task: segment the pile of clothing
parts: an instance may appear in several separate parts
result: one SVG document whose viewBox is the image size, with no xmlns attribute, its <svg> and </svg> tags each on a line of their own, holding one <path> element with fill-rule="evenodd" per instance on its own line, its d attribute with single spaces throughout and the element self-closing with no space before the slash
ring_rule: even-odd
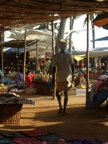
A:
<svg viewBox="0 0 108 144">
<path fill-rule="evenodd" d="M 107 100 L 108 96 L 108 75 L 104 74 L 106 75 L 101 75 L 98 79 L 94 84 L 92 84 L 90 91 L 89 89 L 89 94 L 87 102 L 87 107 L 90 108 L 99 108 L 102 103 L 106 100 Z"/>
</svg>

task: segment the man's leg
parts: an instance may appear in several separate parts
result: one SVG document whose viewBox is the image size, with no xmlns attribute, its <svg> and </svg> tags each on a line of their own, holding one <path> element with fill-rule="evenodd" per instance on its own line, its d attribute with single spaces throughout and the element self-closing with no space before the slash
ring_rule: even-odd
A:
<svg viewBox="0 0 108 144">
<path fill-rule="evenodd" d="M 60 91 L 56 91 L 56 95 L 59 105 L 59 112 L 58 110 L 57 114 L 61 114 L 62 113 L 62 109 L 61 98 Z"/>
<path fill-rule="evenodd" d="M 68 114 L 66 112 L 66 110 L 68 100 L 68 96 L 67 91 L 64 91 L 64 106 L 62 115 Z"/>
</svg>

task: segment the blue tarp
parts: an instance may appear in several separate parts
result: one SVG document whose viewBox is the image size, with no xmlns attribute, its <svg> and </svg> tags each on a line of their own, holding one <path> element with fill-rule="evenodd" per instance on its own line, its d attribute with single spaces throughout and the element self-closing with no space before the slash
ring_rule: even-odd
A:
<svg viewBox="0 0 108 144">
<path fill-rule="evenodd" d="M 92 42 L 95 41 L 104 41 L 108 40 L 108 36 L 104 36 L 106 37 L 102 37 L 97 39 L 91 40 Z"/>
<path fill-rule="evenodd" d="M 24 53 L 24 48 L 10 48 L 4 51 L 9 53 L 13 52 L 18 52 L 19 50 L 20 53 Z"/>
</svg>

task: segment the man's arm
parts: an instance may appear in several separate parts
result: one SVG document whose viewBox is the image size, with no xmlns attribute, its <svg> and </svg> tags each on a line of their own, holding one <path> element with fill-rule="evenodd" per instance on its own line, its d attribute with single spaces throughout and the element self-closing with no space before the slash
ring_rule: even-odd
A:
<svg viewBox="0 0 108 144">
<path fill-rule="evenodd" d="M 52 82 L 55 83 L 55 79 L 56 67 L 52 67 L 52 73 L 53 71 L 52 76 Z"/>
</svg>

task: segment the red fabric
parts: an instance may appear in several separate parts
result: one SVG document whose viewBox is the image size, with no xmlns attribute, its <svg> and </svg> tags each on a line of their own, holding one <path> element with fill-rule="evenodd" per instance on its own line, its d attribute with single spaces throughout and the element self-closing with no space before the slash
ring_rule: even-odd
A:
<svg viewBox="0 0 108 144">
<path fill-rule="evenodd" d="M 30 72 L 27 76 L 26 74 L 26 81 L 28 86 L 31 87 L 35 84 L 33 84 L 33 79 L 35 75 L 31 73 Z"/>
<path fill-rule="evenodd" d="M 95 87 L 97 92 L 101 89 L 104 84 L 104 81 L 99 80 L 95 83 Z"/>
<path fill-rule="evenodd" d="M 43 143 L 39 140 L 35 138 L 13 138 L 12 140 L 16 142 L 18 144 L 41 144 Z"/>
<path fill-rule="evenodd" d="M 24 134 L 25 134 L 32 137 L 45 135 L 48 134 L 48 133 L 40 129 L 34 129 L 36 130 L 24 131 L 20 132 Z"/>
</svg>

